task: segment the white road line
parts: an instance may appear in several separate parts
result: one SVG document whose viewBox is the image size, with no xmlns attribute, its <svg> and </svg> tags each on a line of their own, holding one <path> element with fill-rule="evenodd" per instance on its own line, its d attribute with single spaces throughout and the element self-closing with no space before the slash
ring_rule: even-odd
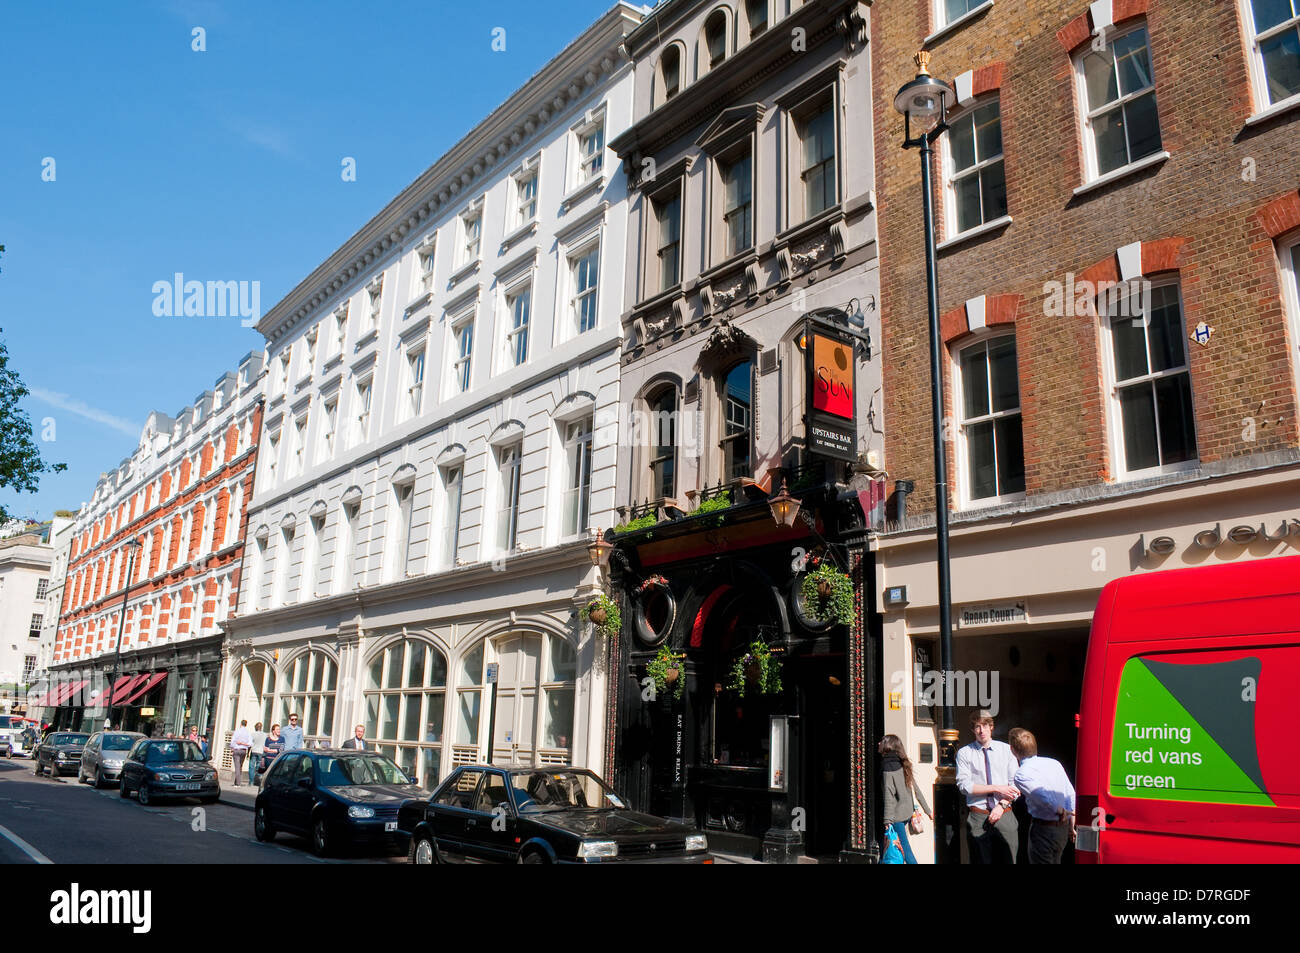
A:
<svg viewBox="0 0 1300 953">
<path fill-rule="evenodd" d="M 55 863 L 47 857 L 36 848 L 8 829 L 0 824 L 0 834 L 16 846 L 38 864 L 51 865 Z"/>
</svg>

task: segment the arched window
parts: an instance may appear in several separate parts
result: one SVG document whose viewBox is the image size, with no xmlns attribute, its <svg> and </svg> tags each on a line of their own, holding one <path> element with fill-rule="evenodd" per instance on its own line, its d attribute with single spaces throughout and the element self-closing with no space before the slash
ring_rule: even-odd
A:
<svg viewBox="0 0 1300 953">
<path fill-rule="evenodd" d="M 658 84 L 658 95 L 656 99 L 656 106 L 661 105 L 674 97 L 682 90 L 682 63 L 681 48 L 674 43 L 665 49 L 660 58 L 657 80 Z"/>
<path fill-rule="evenodd" d="M 677 486 L 677 444 L 676 421 L 678 406 L 678 395 L 676 387 L 670 384 L 654 392 L 646 401 L 648 414 L 645 441 L 648 451 L 649 486 L 648 499 L 675 498 Z"/>
<path fill-rule="evenodd" d="M 723 458 L 722 479 L 728 481 L 741 477 L 752 477 L 753 409 L 752 393 L 753 389 L 752 361 L 746 360 L 735 365 L 727 372 L 722 385 L 721 401 L 723 413 L 720 444 Z"/>
<path fill-rule="evenodd" d="M 418 776 L 422 786 L 431 789 L 441 778 L 447 674 L 446 658 L 436 647 L 422 639 L 408 638 L 391 644 L 373 656 L 368 667 L 365 691 L 365 729 L 367 737 L 373 739 L 380 751 L 394 760 L 408 776 Z"/>
<path fill-rule="evenodd" d="M 767 30 L 768 24 L 768 8 L 769 0 L 746 0 L 745 6 L 749 36 L 751 41 L 757 38 Z"/>
<path fill-rule="evenodd" d="M 332 742 L 337 674 L 337 663 L 323 651 L 311 650 L 296 657 L 282 669 L 281 686 L 278 702 L 278 723 L 286 725 L 289 713 L 297 713 L 309 746 L 319 741 Z"/>
<path fill-rule="evenodd" d="M 703 31 L 704 43 L 701 60 L 706 63 L 708 71 L 715 68 L 723 62 L 728 54 L 727 33 L 727 17 L 724 10 L 718 8 L 706 19 Z"/>
<path fill-rule="evenodd" d="M 250 659 L 241 668 L 236 676 L 229 708 L 230 716 L 228 728 L 232 733 L 241 720 L 248 720 L 250 727 L 261 721 L 264 730 L 269 731 L 271 725 L 274 694 L 274 668 L 261 659 Z"/>
</svg>

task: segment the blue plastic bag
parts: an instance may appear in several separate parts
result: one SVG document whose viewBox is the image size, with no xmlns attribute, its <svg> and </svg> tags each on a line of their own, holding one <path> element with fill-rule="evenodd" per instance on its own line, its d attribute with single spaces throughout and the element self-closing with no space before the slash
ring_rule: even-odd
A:
<svg viewBox="0 0 1300 953">
<path fill-rule="evenodd" d="M 901 845 L 897 834 L 894 830 L 889 829 L 886 834 L 888 842 L 881 861 L 882 864 L 905 864 L 905 858 L 901 849 Z"/>
</svg>

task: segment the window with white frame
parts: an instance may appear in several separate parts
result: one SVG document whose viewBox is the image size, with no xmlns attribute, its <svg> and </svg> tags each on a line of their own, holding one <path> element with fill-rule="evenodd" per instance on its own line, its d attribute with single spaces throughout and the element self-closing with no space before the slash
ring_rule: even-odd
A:
<svg viewBox="0 0 1300 953">
<path fill-rule="evenodd" d="M 508 366 L 518 366 L 526 362 L 528 355 L 529 333 L 531 310 L 531 286 L 527 284 L 508 293 L 506 297 L 506 305 L 509 317 L 506 333 L 506 349 Z"/>
<path fill-rule="evenodd" d="M 35 597 L 37 600 L 45 598 L 49 588 L 49 578 L 40 578 L 38 580 Z"/>
<path fill-rule="evenodd" d="M 720 9 L 715 11 L 706 19 L 703 29 L 703 49 L 700 61 L 708 65 L 702 72 L 716 68 L 725 60 L 728 54 L 728 25 L 726 13 Z"/>
<path fill-rule="evenodd" d="M 325 524 L 325 514 L 309 515 L 309 530 L 305 540 L 302 568 L 298 589 L 298 601 L 304 601 L 315 598 Z"/>
<path fill-rule="evenodd" d="M 510 634 L 493 640 L 492 647 L 498 665 L 491 758 L 493 763 L 519 765 L 564 764 L 571 760 L 577 664 L 576 653 L 566 639 L 556 635 L 524 632 Z"/>
<path fill-rule="evenodd" d="M 464 656 L 458 668 L 456 710 L 453 737 L 453 758 L 456 763 L 474 764 L 483 761 L 479 751 L 481 722 L 480 717 L 483 693 L 485 643 L 481 642 Z"/>
<path fill-rule="evenodd" d="M 752 477 L 753 427 L 753 362 L 746 360 L 732 367 L 721 381 L 722 433 L 720 444 L 722 452 L 722 481 L 728 481 L 735 479 Z"/>
<path fill-rule="evenodd" d="M 283 394 L 287 393 L 290 375 L 291 355 L 291 348 L 281 355 L 279 365 L 279 373 L 277 377 L 277 394 Z"/>
<path fill-rule="evenodd" d="M 288 582 L 291 569 L 293 544 L 295 536 L 295 526 L 283 526 L 281 530 L 275 557 L 276 563 L 273 576 L 273 606 L 281 606 L 287 604 Z"/>
<path fill-rule="evenodd" d="M 600 251 L 599 244 L 596 243 L 569 256 L 570 286 L 571 290 L 569 306 L 576 333 L 581 334 L 596 327 L 598 322 L 598 286 Z"/>
<path fill-rule="evenodd" d="M 342 355 L 345 346 L 349 313 L 348 306 L 344 306 L 334 313 L 333 319 L 334 323 L 333 327 L 334 333 L 332 355 Z"/>
<path fill-rule="evenodd" d="M 1300 0 L 1246 0 L 1248 10 L 1245 19 L 1251 53 L 1251 69 L 1258 105 L 1261 110 L 1300 96 Z"/>
<path fill-rule="evenodd" d="M 22 680 L 22 684 L 26 685 L 30 683 L 35 672 L 37 661 L 37 657 L 32 655 L 26 655 L 24 658 L 24 664 Z"/>
<path fill-rule="evenodd" d="M 769 15 L 768 8 L 769 0 L 746 0 L 745 7 L 749 36 L 752 41 L 767 31 Z"/>
<path fill-rule="evenodd" d="M 538 187 L 539 179 L 536 167 L 518 174 L 514 179 L 516 216 L 514 224 L 516 228 L 521 228 L 534 220 L 537 215 Z"/>
<path fill-rule="evenodd" d="M 366 712 L 364 721 L 366 735 L 381 753 L 395 761 L 409 777 L 418 777 L 421 786 L 431 790 L 441 778 L 447 681 L 446 657 L 432 644 L 420 639 L 408 638 L 391 644 L 373 656 L 368 666 L 364 693 Z"/>
<path fill-rule="evenodd" d="M 304 413 L 295 420 L 294 431 L 293 457 L 294 463 L 294 475 L 300 475 L 305 472 L 307 445 L 308 414 Z"/>
<path fill-rule="evenodd" d="M 369 424 L 373 392 L 373 376 L 358 381 L 356 385 L 355 402 L 355 411 L 353 415 L 353 446 L 359 445 L 368 439 L 369 433 Z"/>
<path fill-rule="evenodd" d="M 668 385 L 650 397 L 646 404 L 648 415 L 647 444 L 649 448 L 649 489 L 647 499 L 674 498 L 676 491 L 676 424 L 678 392 L 676 386 Z"/>
<path fill-rule="evenodd" d="M 497 524 L 496 547 L 498 552 L 508 552 L 516 549 L 519 509 L 522 447 L 520 443 L 498 449 L 497 454 L 499 485 L 499 504 L 497 516 Z"/>
<path fill-rule="evenodd" d="M 320 461 L 327 461 L 333 458 L 335 446 L 338 418 L 339 397 L 337 393 L 323 400 L 322 409 L 320 448 Z"/>
<path fill-rule="evenodd" d="M 239 538 L 240 526 L 242 516 L 243 482 L 238 482 L 232 485 L 228 506 L 223 543 L 223 548 L 231 545 Z"/>
<path fill-rule="evenodd" d="M 454 567 L 459 549 L 459 537 L 461 518 L 463 467 L 459 465 L 441 468 L 440 474 L 443 493 L 445 520 L 440 557 L 440 564 L 445 567 Z"/>
<path fill-rule="evenodd" d="M 304 376 L 309 375 L 313 372 L 315 364 L 319 334 L 319 326 L 313 326 L 305 337 L 306 344 L 305 359 L 305 365 L 303 371 Z"/>
<path fill-rule="evenodd" d="M 1025 489 L 1025 473 L 1015 337 L 1006 335 L 974 343 L 964 348 L 958 356 L 959 405 L 961 409 L 962 462 L 966 475 L 965 486 L 966 498 L 971 501 L 981 501 L 1022 493 Z"/>
<path fill-rule="evenodd" d="M 410 574 L 414 565 L 412 558 L 412 525 L 414 509 L 414 482 L 413 478 L 408 482 L 393 485 L 393 514 L 388 526 L 390 537 L 386 577 L 391 580 L 402 579 Z"/>
<path fill-rule="evenodd" d="M 367 289 L 369 301 L 368 319 L 370 328 L 376 328 L 379 324 L 382 302 L 383 280 L 382 275 Z"/>
<path fill-rule="evenodd" d="M 658 291 L 666 291 L 679 283 L 681 279 L 681 196 L 679 191 L 671 194 L 656 197 L 652 204 L 655 218 Z"/>
<path fill-rule="evenodd" d="M 199 551 L 200 555 L 213 551 L 215 524 L 218 497 L 214 492 L 204 503 L 204 517 L 202 529 L 201 543 Z"/>
<path fill-rule="evenodd" d="M 354 574 L 360 564 L 358 553 L 360 543 L 359 522 L 360 516 L 360 502 L 342 504 L 338 540 L 335 557 L 334 593 L 344 593 L 352 590 Z"/>
<path fill-rule="evenodd" d="M 988 0 L 937 0 L 937 12 L 941 21 L 938 25 L 943 26 L 952 23 L 988 2 Z"/>
<path fill-rule="evenodd" d="M 426 353 L 425 346 L 421 343 L 408 351 L 407 360 L 407 412 L 409 418 L 417 416 L 421 413 L 424 384 L 425 357 Z"/>
<path fill-rule="evenodd" d="M 44 615 L 41 613 L 34 613 L 31 617 L 29 628 L 29 638 L 35 639 L 39 639 L 44 625 Z"/>
<path fill-rule="evenodd" d="M 753 246 L 753 208 L 752 155 L 748 148 L 742 153 L 736 154 L 726 161 L 722 162 L 719 169 L 722 189 L 722 218 L 725 240 L 725 256 L 731 257 Z"/>
<path fill-rule="evenodd" d="M 946 135 L 948 235 L 958 235 L 1007 215 L 1007 204 L 999 100 L 994 98 L 971 107 L 950 122 L 950 132 Z"/>
<path fill-rule="evenodd" d="M 452 395 L 466 392 L 470 389 L 473 351 L 474 323 L 473 311 L 471 311 L 456 321 L 452 327 L 453 346 L 452 350 L 451 383 Z"/>
<path fill-rule="evenodd" d="M 482 222 L 482 214 L 481 205 L 461 215 L 461 228 L 462 238 L 459 265 L 465 266 L 479 259 L 481 252 Z"/>
<path fill-rule="evenodd" d="M 601 175 L 604 166 L 605 135 L 603 114 L 596 123 L 577 134 L 579 156 L 578 177 L 577 186 L 591 181 Z"/>
<path fill-rule="evenodd" d="M 682 64 L 681 49 L 675 43 L 667 47 L 661 55 L 658 68 L 659 94 L 657 105 L 661 105 L 674 97 L 682 90 Z"/>
<path fill-rule="evenodd" d="M 1100 52 L 1087 45 L 1075 64 L 1084 102 L 1085 150 L 1090 179 L 1102 176 L 1161 151 L 1162 144 L 1147 29 L 1142 25 L 1117 35 Z"/>
<path fill-rule="evenodd" d="M 433 292 L 434 282 L 435 248 L 431 242 L 417 249 L 418 274 L 417 278 L 418 282 L 417 293 L 420 294 Z"/>
<path fill-rule="evenodd" d="M 592 450 L 592 420 L 588 418 L 565 425 L 564 446 L 568 469 L 563 505 L 563 531 L 566 536 L 573 536 L 585 531 L 588 526 L 590 513 Z"/>
<path fill-rule="evenodd" d="M 1145 471 L 1188 468 L 1198 461 L 1190 380 L 1178 283 L 1152 285 L 1146 295 L 1112 295 L 1098 307 L 1109 336 L 1109 370 L 1112 383 L 1111 405 L 1122 473 L 1132 474 Z"/>
<path fill-rule="evenodd" d="M 813 103 L 799 111 L 794 117 L 800 147 L 799 164 L 804 219 L 811 218 L 836 204 L 838 200 L 838 175 L 836 155 L 836 127 L 833 95 L 828 92 Z"/>
<path fill-rule="evenodd" d="M 289 713 L 297 714 L 306 739 L 311 744 L 321 741 L 332 742 L 338 665 L 330 656 L 318 650 L 311 650 L 294 658 L 284 669 L 279 697 L 279 724 L 287 724 Z"/>
</svg>

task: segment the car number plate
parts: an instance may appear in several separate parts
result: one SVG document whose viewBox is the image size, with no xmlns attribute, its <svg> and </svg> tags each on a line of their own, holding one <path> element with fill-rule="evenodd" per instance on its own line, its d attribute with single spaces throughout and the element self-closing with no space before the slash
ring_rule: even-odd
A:
<svg viewBox="0 0 1300 953">
<path fill-rule="evenodd" d="M 196 782 L 190 783 L 181 783 L 177 785 L 177 790 L 198 790 L 201 788 L 201 784 Z"/>
<path fill-rule="evenodd" d="M 384 829 L 386 832 L 397 831 L 397 822 L 393 821 L 389 821 L 384 823 Z"/>
</svg>

